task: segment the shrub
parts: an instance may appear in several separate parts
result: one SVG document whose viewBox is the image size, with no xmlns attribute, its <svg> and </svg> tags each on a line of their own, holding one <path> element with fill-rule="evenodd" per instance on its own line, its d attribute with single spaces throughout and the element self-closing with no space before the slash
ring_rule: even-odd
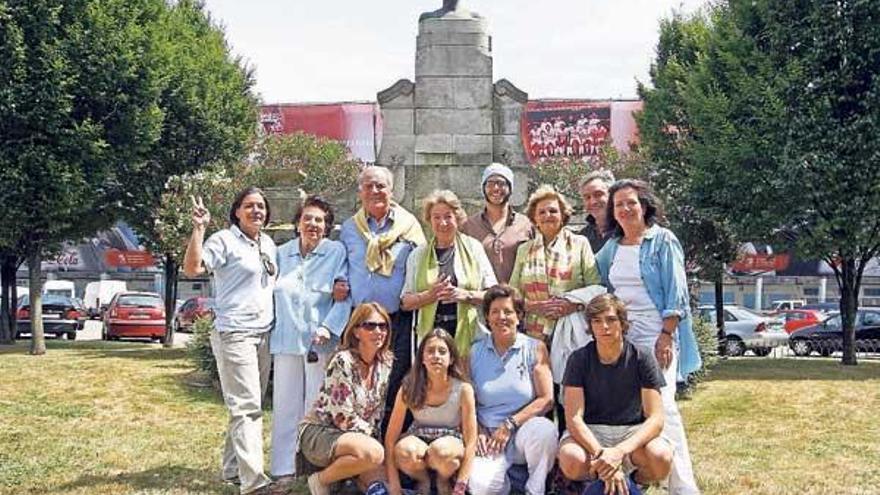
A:
<svg viewBox="0 0 880 495">
<path fill-rule="evenodd" d="M 198 318 L 192 326 L 192 337 L 186 346 L 187 356 L 197 370 L 205 372 L 210 377 L 212 381 L 219 381 L 219 375 L 216 362 L 211 348 L 210 335 L 213 330 L 213 321 L 209 318 Z"/>
<path fill-rule="evenodd" d="M 693 327 L 703 365 L 700 369 L 690 375 L 687 380 L 687 383 L 678 387 L 678 398 L 687 398 L 695 386 L 700 382 L 705 379 L 719 360 L 717 330 L 713 324 L 699 317 L 693 316 Z"/>
</svg>

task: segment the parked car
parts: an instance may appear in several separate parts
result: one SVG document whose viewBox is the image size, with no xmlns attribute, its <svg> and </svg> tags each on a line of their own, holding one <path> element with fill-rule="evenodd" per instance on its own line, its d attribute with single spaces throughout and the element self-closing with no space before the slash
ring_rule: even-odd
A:
<svg viewBox="0 0 880 495">
<path fill-rule="evenodd" d="M 763 316 L 736 305 L 724 305 L 724 319 L 723 352 L 729 356 L 742 356 L 748 349 L 758 356 L 767 356 L 771 351 L 773 347 L 785 344 L 788 339 L 788 335 L 785 331 L 780 320 Z M 698 306 L 698 316 L 713 324 L 717 321 L 715 307 L 710 305 Z"/>
<path fill-rule="evenodd" d="M 775 316 L 781 319 L 784 323 L 784 330 L 789 334 L 801 328 L 817 324 L 825 319 L 826 315 L 820 311 L 807 309 L 799 309 L 795 310 L 784 310 L 779 312 Z"/>
<path fill-rule="evenodd" d="M 838 313 L 831 316 L 821 323 L 798 330 L 791 334 L 788 344 L 796 356 L 808 356 L 815 351 L 823 356 L 828 356 L 832 353 L 843 349 L 842 316 Z M 880 308 L 861 308 L 856 312 L 855 331 L 855 346 L 857 351 L 866 352 L 880 352 Z"/>
<path fill-rule="evenodd" d="M 113 280 L 100 280 L 87 283 L 84 293 L 84 303 L 87 309 L 90 318 L 99 320 L 103 319 L 103 314 L 115 294 L 119 292 L 123 292 L 127 291 L 127 285 L 125 281 Z"/>
<path fill-rule="evenodd" d="M 74 282 L 67 280 L 47 280 L 42 287 L 42 293 L 44 294 L 65 296 L 71 298 L 75 297 L 75 286 Z"/>
<path fill-rule="evenodd" d="M 175 331 L 186 332 L 190 331 L 192 326 L 197 319 L 206 317 L 213 318 L 214 298 L 200 297 L 195 297 L 187 300 L 181 305 L 174 319 L 174 325 Z"/>
<path fill-rule="evenodd" d="M 772 311 L 776 312 L 784 310 L 788 310 L 797 309 L 803 307 L 807 302 L 803 300 L 779 300 L 772 302 Z"/>
<path fill-rule="evenodd" d="M 53 334 L 58 338 L 65 335 L 68 340 L 75 340 L 77 336 L 76 332 L 82 329 L 84 325 L 85 314 L 81 307 L 74 298 L 52 294 L 42 294 L 41 301 L 44 334 Z M 17 312 L 16 339 L 20 334 L 31 334 L 31 308 L 28 293 L 18 297 L 17 306 Z"/>
<path fill-rule="evenodd" d="M 162 299 L 157 293 L 143 292 L 120 292 L 115 295 L 109 305 L 105 314 L 102 335 L 102 340 L 116 340 L 121 337 L 148 338 L 164 343 L 165 339 L 165 318 L 164 303 Z"/>
<path fill-rule="evenodd" d="M 826 314 L 827 315 L 832 312 L 839 311 L 840 306 L 839 302 L 826 302 L 822 303 L 813 303 L 805 305 L 800 309 L 806 309 L 817 310 Z"/>
</svg>

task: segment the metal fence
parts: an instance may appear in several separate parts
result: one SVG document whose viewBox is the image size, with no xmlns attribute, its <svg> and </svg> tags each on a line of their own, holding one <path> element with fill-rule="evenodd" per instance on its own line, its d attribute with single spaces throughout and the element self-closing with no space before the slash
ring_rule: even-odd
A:
<svg viewBox="0 0 880 495">
<path fill-rule="evenodd" d="M 718 355 L 733 357 L 739 356 L 760 358 L 821 357 L 841 356 L 843 351 L 843 339 L 839 337 L 823 338 L 790 338 L 786 341 L 762 342 L 744 342 L 738 338 L 719 338 Z M 857 357 L 875 358 L 880 359 L 880 338 L 874 339 L 857 339 L 855 347 Z"/>
</svg>

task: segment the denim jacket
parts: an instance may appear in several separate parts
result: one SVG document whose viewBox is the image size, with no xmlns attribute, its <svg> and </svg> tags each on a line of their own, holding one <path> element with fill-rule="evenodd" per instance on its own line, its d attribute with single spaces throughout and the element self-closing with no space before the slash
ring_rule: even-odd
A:
<svg viewBox="0 0 880 495">
<path fill-rule="evenodd" d="M 692 325 L 692 319 L 689 306 L 689 297 L 684 265 L 684 255 L 679 241 L 671 231 L 657 225 L 647 228 L 640 249 L 640 267 L 641 277 L 649 296 L 662 317 L 679 316 L 679 322 L 674 343 L 679 350 L 679 380 L 685 379 L 687 375 L 699 369 L 702 363 Z M 603 284 L 613 293 L 614 289 L 609 280 L 610 269 L 616 254 L 620 238 L 615 237 L 608 240 L 596 257 L 597 265 Z"/>
</svg>

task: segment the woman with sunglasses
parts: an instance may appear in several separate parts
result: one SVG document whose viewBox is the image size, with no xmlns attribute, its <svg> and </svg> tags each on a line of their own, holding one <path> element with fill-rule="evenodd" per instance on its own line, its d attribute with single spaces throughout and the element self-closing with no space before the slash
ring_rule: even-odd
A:
<svg viewBox="0 0 880 495">
<path fill-rule="evenodd" d="M 274 317 L 273 294 L 277 269 L 275 244 L 262 230 L 270 218 L 270 207 L 263 192 L 254 186 L 237 193 L 229 212 L 230 226 L 215 233 L 203 242 L 211 217 L 201 198 L 193 198 L 193 232 L 188 243 L 183 264 L 184 273 L 191 278 L 207 273 L 212 275 L 215 301 L 214 330 L 209 338 L 217 364 L 222 391 L 230 415 L 222 459 L 222 478 L 240 484 L 241 494 L 269 493 L 270 479 L 263 471 L 262 420 L 262 397 L 267 384 L 270 365 L 269 336 Z"/>
<path fill-rule="evenodd" d="M 300 451 L 308 462 L 323 469 L 307 477 L 311 495 L 330 495 L 332 483 L 355 476 L 361 489 L 370 495 L 387 493 L 384 483 L 384 450 L 379 438 L 393 356 L 389 350 L 390 334 L 390 317 L 381 305 L 374 303 L 364 303 L 355 308 L 345 329 L 339 349 L 330 359 L 323 384 L 310 411 L 300 424 L 298 440 Z"/>
<path fill-rule="evenodd" d="M 294 456 L 297 450 L 297 428 L 306 411 L 310 409 L 324 379 L 328 357 L 338 344 L 351 309 L 349 300 L 336 302 L 333 297 L 334 280 L 347 278 L 346 250 L 341 243 L 326 238 L 333 226 L 334 216 L 332 206 L 319 196 L 311 195 L 305 198 L 294 214 L 295 237 L 278 248 L 279 275 L 275 290 L 276 321 L 270 340 L 270 348 L 274 361 L 271 473 L 278 488 L 292 488 L 295 472 Z"/>
</svg>

